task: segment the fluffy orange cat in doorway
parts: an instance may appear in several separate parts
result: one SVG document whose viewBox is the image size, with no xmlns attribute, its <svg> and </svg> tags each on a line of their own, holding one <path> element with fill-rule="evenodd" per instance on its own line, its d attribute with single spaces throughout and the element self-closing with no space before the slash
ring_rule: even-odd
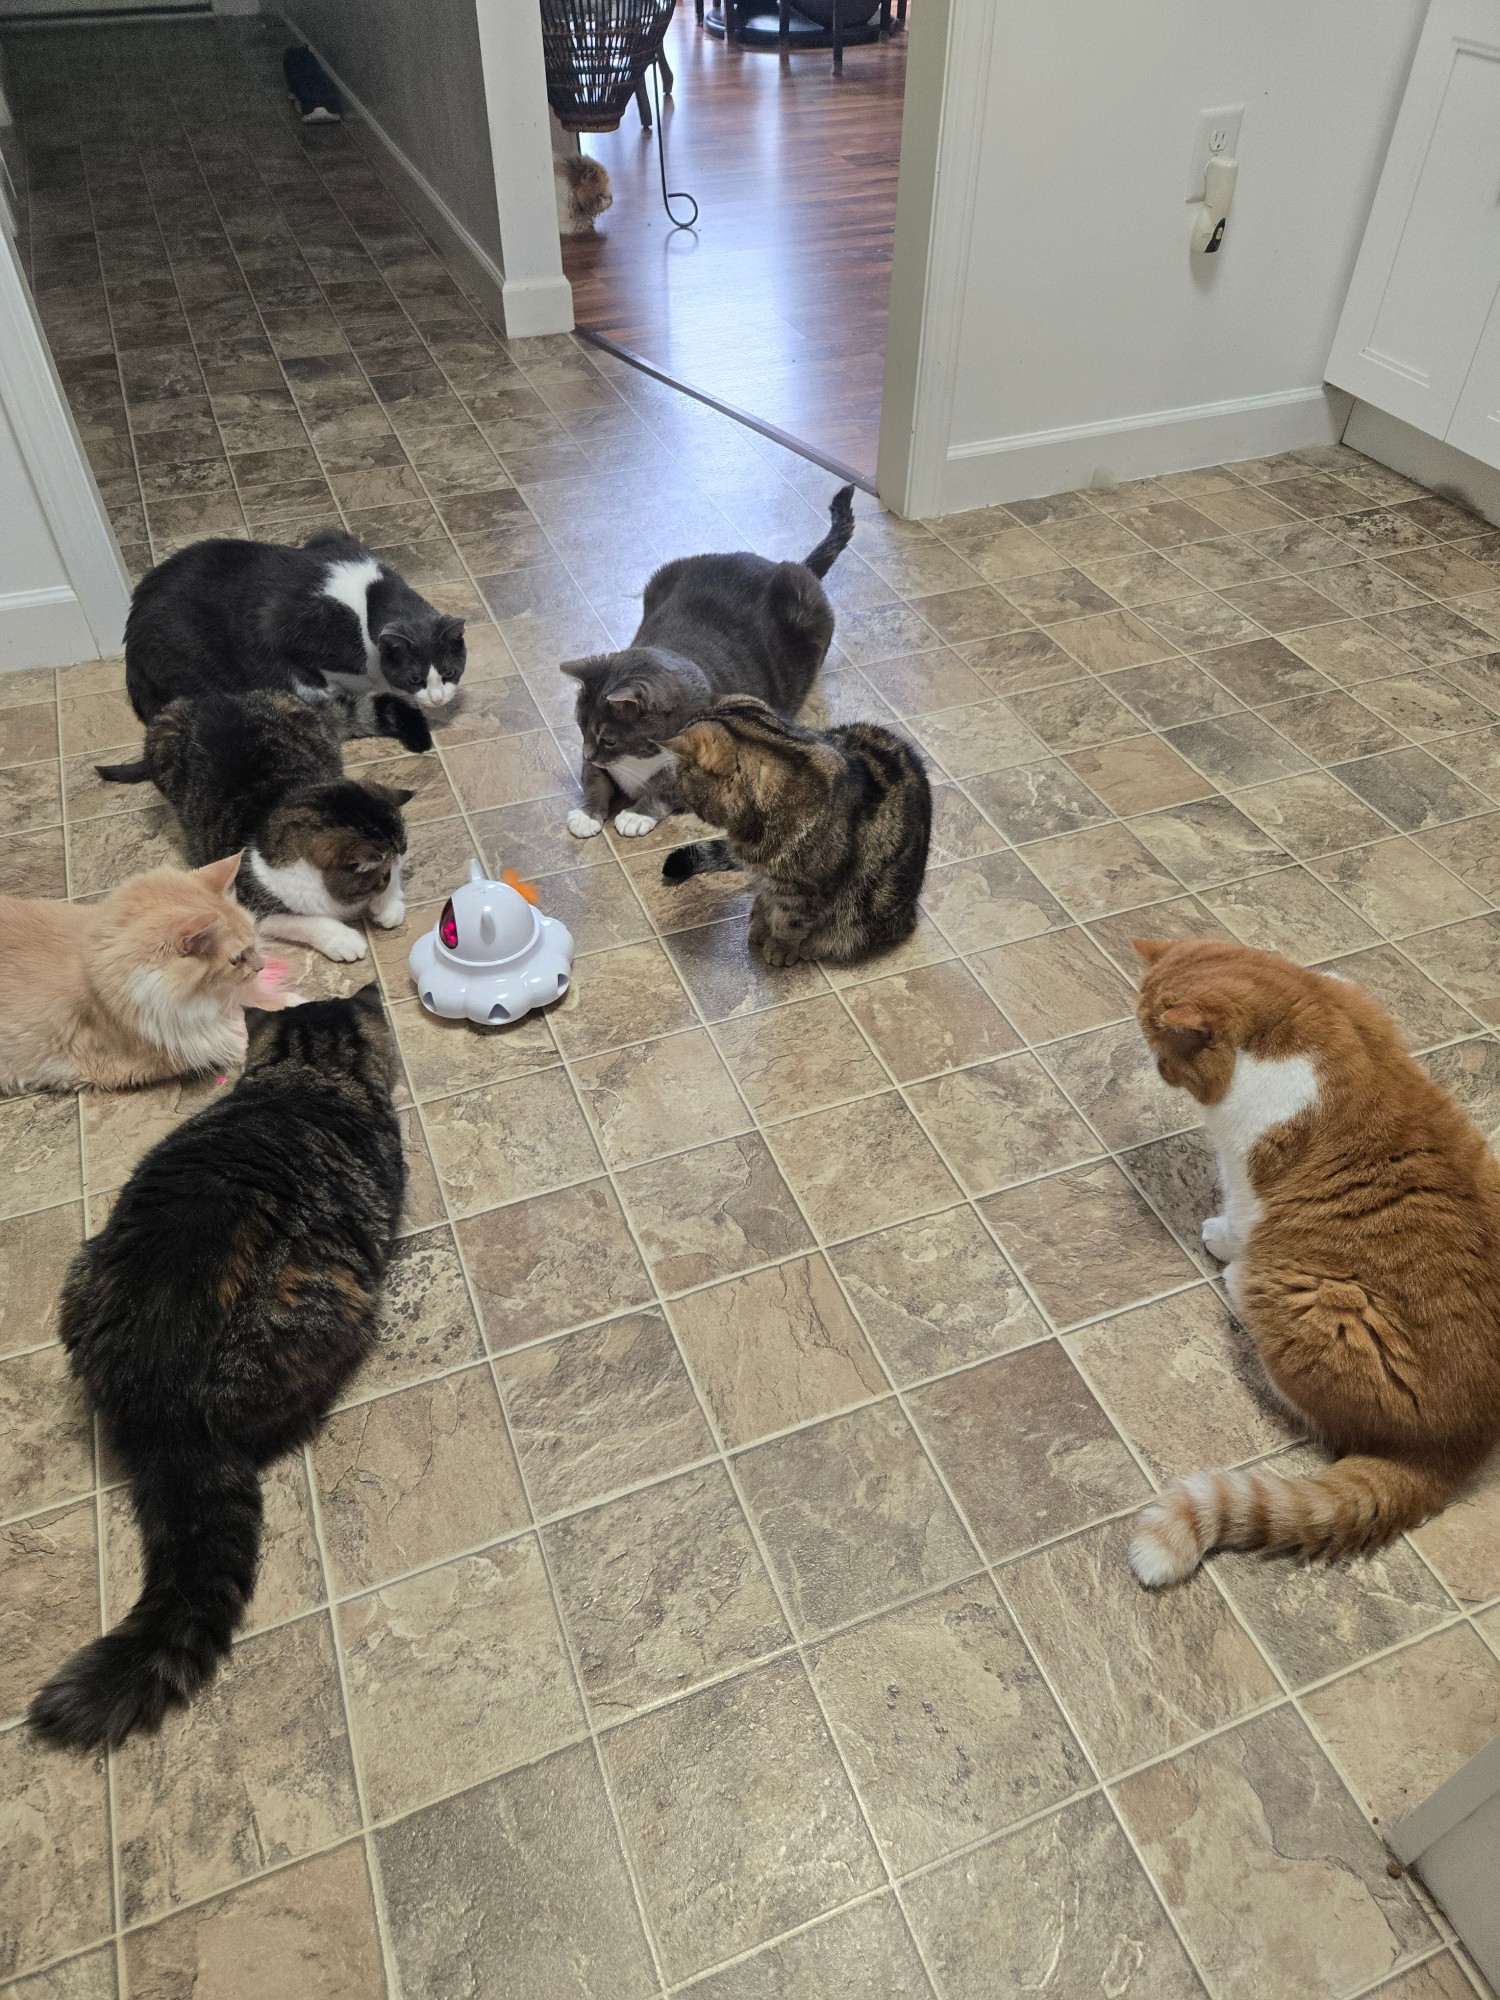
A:
<svg viewBox="0 0 1500 2000">
<path fill-rule="evenodd" d="M 238 855 L 193 871 L 166 869 L 133 878 L 94 904 L 0 898 L 0 1091 L 129 1087 L 240 1061 L 246 1045 L 243 1005 L 274 1009 L 295 1003 L 298 997 L 278 987 L 285 965 L 268 966 L 257 948 L 255 922 L 233 894 Z"/>
<path fill-rule="evenodd" d="M 1137 941 L 1146 966 L 1137 1014 L 1163 1080 L 1196 1098 L 1219 1159 L 1222 1212 L 1203 1223 L 1204 1245 L 1225 1264 L 1227 1290 L 1280 1398 L 1338 1458 L 1326 1471 L 1294 1479 L 1260 1467 L 1197 1474 L 1175 1483 L 1141 1513 L 1129 1556 L 1138 1579 L 1152 1587 L 1186 1578 L 1215 1547 L 1333 1556 L 1375 1548 L 1439 1510 L 1500 1441 L 1500 1170 L 1480 1131 L 1409 1055 L 1386 1011 L 1356 986 L 1237 944 Z"/>
</svg>

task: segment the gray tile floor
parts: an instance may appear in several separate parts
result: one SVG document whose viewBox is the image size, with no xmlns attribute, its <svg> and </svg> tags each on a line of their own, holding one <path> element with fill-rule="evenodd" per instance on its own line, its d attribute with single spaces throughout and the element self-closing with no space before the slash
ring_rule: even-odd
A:
<svg viewBox="0 0 1500 2000">
<path fill-rule="evenodd" d="M 558 659 L 624 638 L 653 564 L 703 546 L 798 554 L 817 539 L 831 484 L 819 471 L 572 343 L 500 341 L 375 175 L 354 131 L 304 132 L 285 116 L 272 23 L 10 35 L 27 267 L 115 521 L 137 569 L 203 532 L 296 536 L 342 519 L 471 626 L 466 690 L 434 757 L 410 760 L 414 903 L 405 933 L 370 940 L 404 1059 L 412 1193 L 383 1344 L 313 1448 L 269 1481 L 267 1557 L 247 1628 L 214 1691 L 155 1738 L 93 1763 L 35 1750 L 18 1721 L 37 1682 L 132 1598 L 138 1554 L 118 1475 L 70 1390 L 51 1312 L 61 1268 L 144 1149 L 218 1086 L 0 1102 L 0 1973 L 25 2000 L 417 1995 L 983 2000 L 1021 1992 L 1231 2000 L 1456 2000 L 1479 1989 L 1417 1890 L 1388 1876 L 1379 1831 L 1500 1729 L 1500 1474 L 1375 1560 L 1325 1570 L 1225 1557 L 1169 1596 L 1140 1593 L 1123 1563 L 1130 1513 L 1168 1477 L 1207 1464 L 1310 1457 L 1263 1397 L 1197 1241 L 1211 1170 L 1188 1106 L 1160 1089 L 1131 1022 L 1132 935 L 1223 934 L 1338 965 L 1384 998 L 1430 1067 L 1492 1131 L 1500 1122 L 1500 537 L 1352 452 L 1315 451 L 921 525 L 861 505 L 855 546 L 832 573 L 840 624 L 823 691 L 830 712 L 899 719 L 932 755 L 939 831 L 914 944 L 857 973 L 752 968 L 733 881 L 659 882 L 662 837 L 574 843 L 564 831 L 576 747 Z M 83 898 L 175 852 L 161 806 L 97 785 L 92 758 L 139 737 L 114 663 L 0 680 L 0 887 Z M 567 1003 L 497 1037 L 433 1021 L 412 1000 L 403 961 L 473 851 L 535 877 L 580 944 Z M 299 984 L 344 991 L 368 973 L 304 957 Z"/>
</svg>

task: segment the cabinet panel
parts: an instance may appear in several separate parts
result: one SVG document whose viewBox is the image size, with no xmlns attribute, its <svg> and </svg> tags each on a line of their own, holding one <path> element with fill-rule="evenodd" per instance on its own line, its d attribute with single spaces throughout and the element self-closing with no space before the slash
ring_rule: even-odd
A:
<svg viewBox="0 0 1500 2000">
<path fill-rule="evenodd" d="M 1500 287 L 1500 0 L 1434 0 L 1422 35 L 1327 370 L 1329 380 L 1436 437 L 1447 433 Z"/>
<path fill-rule="evenodd" d="M 1500 300 L 1491 312 L 1445 437 L 1451 445 L 1491 466 L 1500 468 Z"/>
</svg>

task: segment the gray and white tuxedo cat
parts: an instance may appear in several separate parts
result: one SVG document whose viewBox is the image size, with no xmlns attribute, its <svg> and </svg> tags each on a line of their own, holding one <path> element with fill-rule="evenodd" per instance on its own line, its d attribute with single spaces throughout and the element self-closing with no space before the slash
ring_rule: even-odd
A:
<svg viewBox="0 0 1500 2000">
<path fill-rule="evenodd" d="M 833 637 L 834 611 L 820 582 L 853 535 L 853 486 L 845 486 L 832 498 L 829 532 L 803 561 L 775 562 L 748 552 L 700 555 L 671 561 L 653 574 L 644 591 L 642 620 L 629 646 L 621 651 L 562 663 L 561 671 L 580 682 L 576 713 L 583 744 L 582 805 L 568 814 L 568 829 L 579 839 L 599 834 L 612 811 L 618 833 L 644 835 L 678 807 L 672 782 L 677 759 L 659 746 L 725 694 L 751 694 L 788 718 L 796 714 L 811 688 Z"/>
</svg>

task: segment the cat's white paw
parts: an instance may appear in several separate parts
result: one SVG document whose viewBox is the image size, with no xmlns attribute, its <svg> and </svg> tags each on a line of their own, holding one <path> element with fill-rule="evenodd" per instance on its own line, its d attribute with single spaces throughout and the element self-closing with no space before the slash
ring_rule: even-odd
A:
<svg viewBox="0 0 1500 2000">
<path fill-rule="evenodd" d="M 595 818 L 583 809 L 575 808 L 569 812 L 566 823 L 569 833 L 578 839 L 587 839 L 602 833 L 604 826 L 603 820 Z"/>
<path fill-rule="evenodd" d="M 627 810 L 616 812 L 614 823 L 616 831 L 624 837 L 638 837 L 654 832 L 658 822 L 649 815 Z"/>
<path fill-rule="evenodd" d="M 404 921 L 407 910 L 403 899 L 396 902 L 372 907 L 370 913 L 375 923 L 380 927 L 388 929 L 398 928 Z"/>
<path fill-rule="evenodd" d="M 1230 1262 L 1235 1254 L 1234 1238 L 1230 1225 L 1225 1217 L 1221 1215 L 1206 1218 L 1201 1227 L 1202 1242 L 1209 1253 L 1221 1262 Z"/>
</svg>

